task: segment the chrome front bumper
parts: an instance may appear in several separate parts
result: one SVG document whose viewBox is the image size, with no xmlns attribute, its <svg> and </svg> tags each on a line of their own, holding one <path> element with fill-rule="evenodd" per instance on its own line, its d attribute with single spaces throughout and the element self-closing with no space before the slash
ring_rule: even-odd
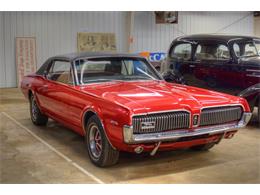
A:
<svg viewBox="0 0 260 195">
<path fill-rule="evenodd" d="M 146 143 L 150 142 L 169 141 L 176 141 L 181 138 L 188 137 L 204 135 L 206 134 L 211 135 L 225 133 L 245 127 L 250 120 L 252 114 L 250 113 L 243 113 L 243 115 L 239 121 L 235 123 L 226 124 L 207 127 L 200 127 L 193 130 L 176 130 L 164 132 L 157 133 L 141 134 L 133 134 L 133 127 L 131 126 L 124 126 L 123 129 L 124 142 L 128 144 Z"/>
</svg>

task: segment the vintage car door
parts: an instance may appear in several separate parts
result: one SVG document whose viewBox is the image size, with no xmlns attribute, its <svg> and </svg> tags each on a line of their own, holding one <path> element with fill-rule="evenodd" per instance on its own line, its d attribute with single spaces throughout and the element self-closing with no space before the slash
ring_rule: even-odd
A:
<svg viewBox="0 0 260 195">
<path fill-rule="evenodd" d="M 54 60 L 51 65 L 47 73 L 45 83 L 42 90 L 39 91 L 41 97 L 40 100 L 42 105 L 47 112 L 58 121 L 67 122 L 68 122 L 70 117 L 69 114 L 69 109 L 68 105 L 70 101 L 70 97 L 68 92 L 73 85 L 72 72 L 71 74 L 72 67 L 71 69 L 71 64 L 69 61 L 59 60 Z"/>
<path fill-rule="evenodd" d="M 238 66 L 241 67 L 241 74 L 243 74 L 244 78 L 242 84 L 243 82 L 243 87 L 246 88 L 251 86 L 260 82 L 260 57 L 258 53 L 258 50 L 256 46 L 258 44 L 252 44 L 251 42 L 241 43 L 238 42 L 233 44 L 233 48 L 235 57 L 240 56 L 240 58 L 237 62 Z M 241 55 L 243 56 L 245 57 L 241 57 Z"/>
<path fill-rule="evenodd" d="M 168 60 L 169 68 L 172 69 L 179 71 L 185 78 L 185 79 L 189 84 L 193 73 L 194 66 L 192 58 L 193 48 L 193 44 L 190 42 L 179 42 L 171 46 L 168 56 Z"/>
<path fill-rule="evenodd" d="M 198 44 L 194 57 L 195 60 L 193 65 L 197 68 L 194 71 L 194 75 L 197 79 L 202 80 L 210 87 L 219 90 L 215 87 L 220 87 L 220 85 L 226 87 L 228 86 L 243 87 L 243 78 L 244 80 L 243 67 L 240 65 L 235 63 L 232 59 L 230 51 L 227 45 L 220 43 L 214 43 L 216 42 L 210 43 L 202 43 Z M 202 87 L 204 86 L 199 86 Z"/>
</svg>

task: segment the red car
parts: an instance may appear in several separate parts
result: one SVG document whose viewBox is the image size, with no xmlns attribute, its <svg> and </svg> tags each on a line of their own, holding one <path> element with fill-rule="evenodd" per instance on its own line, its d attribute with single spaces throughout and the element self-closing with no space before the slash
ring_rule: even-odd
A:
<svg viewBox="0 0 260 195">
<path fill-rule="evenodd" d="M 57 56 L 48 59 L 36 73 L 26 76 L 21 83 L 21 89 L 25 96 L 30 102 L 31 121 L 36 125 L 46 125 L 48 118 L 55 120 L 72 129 L 79 134 L 85 137 L 86 145 L 89 157 L 94 164 L 101 167 L 112 165 L 118 162 L 120 150 L 134 153 L 149 152 L 153 155 L 159 150 L 171 150 L 179 148 L 192 148 L 198 150 L 205 150 L 211 148 L 223 138 L 231 138 L 239 128 L 244 127 L 248 122 L 251 116 L 249 105 L 245 99 L 212 91 L 178 84 L 168 83 L 164 81 L 157 71 L 148 63 L 146 59 L 139 56 L 127 54 L 95 53 L 82 53 Z"/>
</svg>

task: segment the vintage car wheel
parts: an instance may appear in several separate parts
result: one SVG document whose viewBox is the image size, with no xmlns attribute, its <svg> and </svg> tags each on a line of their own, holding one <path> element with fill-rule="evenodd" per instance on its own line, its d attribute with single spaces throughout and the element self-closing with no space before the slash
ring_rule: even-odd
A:
<svg viewBox="0 0 260 195">
<path fill-rule="evenodd" d="M 34 96 L 32 95 L 31 94 L 30 101 L 30 114 L 32 122 L 36 125 L 41 126 L 46 125 L 48 121 L 48 117 L 46 115 L 42 114 L 38 106 Z"/>
<path fill-rule="evenodd" d="M 117 163 L 119 158 L 119 151 L 113 149 L 108 140 L 105 134 L 104 130 L 100 121 L 96 115 L 93 115 L 89 120 L 86 127 L 87 132 L 86 133 L 85 140 L 89 157 L 94 164 L 100 167 L 105 167 L 113 165 Z"/>
<path fill-rule="evenodd" d="M 214 143 L 209 143 L 201 145 L 199 145 L 191 147 L 192 150 L 201 151 L 206 151 L 212 148 L 213 146 L 214 148 L 215 143 L 213 142 Z"/>
</svg>

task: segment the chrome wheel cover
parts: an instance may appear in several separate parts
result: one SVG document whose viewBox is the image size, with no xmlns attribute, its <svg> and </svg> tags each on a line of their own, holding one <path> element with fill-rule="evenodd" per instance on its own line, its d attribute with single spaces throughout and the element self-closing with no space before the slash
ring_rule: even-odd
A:
<svg viewBox="0 0 260 195">
<path fill-rule="evenodd" d="M 101 134 L 99 128 L 94 124 L 90 127 L 89 132 L 89 145 L 90 151 L 93 157 L 97 159 L 101 156 L 102 150 L 102 143 Z"/>
<path fill-rule="evenodd" d="M 31 106 L 31 110 L 32 116 L 33 121 L 36 121 L 38 113 L 39 112 L 38 107 L 34 98 L 32 98 Z"/>
</svg>

